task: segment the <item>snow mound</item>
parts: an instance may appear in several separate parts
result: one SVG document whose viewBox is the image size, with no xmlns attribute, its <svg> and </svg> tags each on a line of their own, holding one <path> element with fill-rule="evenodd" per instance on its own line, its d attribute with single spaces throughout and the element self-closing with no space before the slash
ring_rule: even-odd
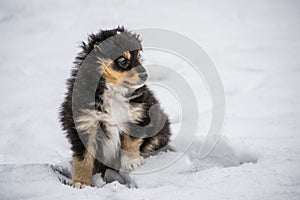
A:
<svg viewBox="0 0 300 200">
<path fill-rule="evenodd" d="M 215 147 L 205 159 L 199 159 L 199 148 L 204 138 L 202 137 L 197 139 L 189 149 L 185 152 L 162 152 L 155 156 L 152 156 L 146 159 L 146 163 L 140 168 L 132 173 L 131 177 L 136 181 L 138 188 L 133 190 L 145 190 L 150 188 L 167 187 L 174 186 L 178 187 L 182 184 L 187 184 L 189 179 L 198 175 L 201 171 L 213 168 L 220 168 L 233 166 L 237 166 L 248 161 L 254 163 L 257 161 L 256 156 L 245 149 L 240 149 L 232 144 L 224 136 L 220 139 Z M 41 198 L 46 197 L 51 199 L 63 195 L 70 195 L 74 198 L 72 194 L 76 193 L 76 198 L 82 197 L 88 194 L 93 195 L 101 193 L 105 190 L 107 194 L 112 193 L 116 190 L 132 190 L 121 184 L 115 181 L 106 185 L 100 174 L 95 174 L 92 178 L 93 185 L 97 187 L 86 187 L 81 191 L 68 186 L 70 180 L 62 175 L 70 176 L 72 169 L 68 158 L 55 165 L 45 164 L 14 164 L 0 165 L 0 191 L 3 199 L 12 199 Z M 163 168 L 158 167 L 170 161 L 170 165 Z M 183 182 L 177 182 L 180 178 Z M 154 169 L 156 171 L 149 172 Z"/>
</svg>

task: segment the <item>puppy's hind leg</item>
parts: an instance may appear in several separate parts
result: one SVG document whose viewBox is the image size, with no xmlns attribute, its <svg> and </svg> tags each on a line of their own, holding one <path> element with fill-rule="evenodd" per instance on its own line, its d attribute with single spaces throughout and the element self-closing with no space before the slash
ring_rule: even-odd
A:
<svg viewBox="0 0 300 200">
<path fill-rule="evenodd" d="M 84 158 L 83 159 L 78 157 L 73 157 L 72 163 L 73 165 L 73 171 L 72 182 L 72 186 L 78 188 L 82 188 L 85 186 L 90 186 L 91 184 L 91 178 L 93 173 L 94 161 L 94 157 L 90 154 L 87 152 L 84 156 Z"/>
<path fill-rule="evenodd" d="M 85 148 L 85 152 L 82 156 L 78 157 L 74 156 L 72 161 L 73 167 L 72 186 L 77 188 L 81 188 L 85 186 L 91 186 L 91 178 L 93 174 L 94 164 L 96 153 L 96 137 L 99 121 L 98 123 L 96 112 L 88 110 L 83 110 L 84 114 L 80 116 L 77 120 L 77 126 L 78 134 L 81 135 L 81 140 Z"/>
<path fill-rule="evenodd" d="M 93 174 L 94 164 L 95 159 L 96 151 L 95 137 L 94 134 L 89 135 L 89 136 L 86 148 L 86 151 L 82 158 L 78 157 L 73 157 L 72 163 L 73 167 L 72 186 L 78 188 L 82 188 L 85 186 L 90 186 L 91 184 L 91 178 Z"/>
</svg>

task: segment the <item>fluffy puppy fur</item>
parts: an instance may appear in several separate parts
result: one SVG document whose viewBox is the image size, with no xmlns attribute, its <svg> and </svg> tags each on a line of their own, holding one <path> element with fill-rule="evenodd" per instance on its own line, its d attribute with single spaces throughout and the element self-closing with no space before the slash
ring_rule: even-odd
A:
<svg viewBox="0 0 300 200">
<path fill-rule="evenodd" d="M 123 52 L 117 59 L 97 58 L 99 62 L 99 69 L 98 74 L 100 79 L 96 89 L 94 107 L 93 109 L 84 109 L 78 118 L 74 119 L 72 107 L 72 97 L 74 85 L 77 75 L 84 61 L 89 54 L 100 43 L 120 33 L 127 33 L 139 40 L 137 35 L 126 30 L 122 27 L 110 30 L 102 30 L 95 34 L 89 35 L 87 43 L 82 43 L 82 50 L 75 59 L 75 65 L 71 72 L 71 76 L 67 81 L 67 91 L 65 99 L 61 106 L 60 115 L 60 121 L 70 143 L 73 154 L 73 158 L 72 162 L 73 166 L 72 185 L 78 187 L 91 184 L 91 178 L 94 173 L 102 172 L 104 174 L 105 170 L 110 167 L 119 170 L 131 171 L 140 166 L 143 162 L 143 157 L 163 148 L 168 144 L 170 136 L 169 120 L 167 116 L 160 107 L 158 101 L 149 89 L 144 83 L 147 78 L 147 74 L 142 65 L 142 60 L 140 56 L 141 49 Z M 162 120 L 164 123 L 158 132 L 154 134 L 155 130 Z M 150 109 L 154 105 L 159 106 L 151 113 Z"/>
</svg>

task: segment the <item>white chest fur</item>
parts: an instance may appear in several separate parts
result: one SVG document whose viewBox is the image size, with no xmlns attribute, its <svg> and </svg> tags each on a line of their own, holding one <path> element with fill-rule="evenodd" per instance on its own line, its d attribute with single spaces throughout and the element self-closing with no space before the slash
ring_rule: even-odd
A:
<svg viewBox="0 0 300 200">
<path fill-rule="evenodd" d="M 129 119 L 128 113 L 130 105 L 126 98 L 120 92 L 116 91 L 111 88 L 107 88 L 109 89 L 105 89 L 102 98 L 103 102 L 102 107 L 102 115 L 101 120 L 105 127 L 106 134 L 110 137 L 102 142 L 102 148 L 103 154 L 105 161 L 108 164 L 116 158 L 119 153 L 121 144 L 120 139 L 120 133 L 126 130 L 126 123 Z"/>
<path fill-rule="evenodd" d="M 143 113 L 143 104 L 129 104 L 129 99 L 124 96 L 124 91 L 117 91 L 109 86 L 104 91 L 103 95 L 101 96 L 103 101 L 101 107 L 101 111 L 95 111 L 83 110 L 84 115 L 81 116 L 77 121 L 77 127 L 80 131 L 84 131 L 85 133 L 89 134 L 89 140 L 88 149 L 90 152 L 101 151 L 103 162 L 108 165 L 112 165 L 115 160 L 119 155 L 121 143 L 120 138 L 120 134 L 124 133 L 128 133 L 128 128 L 127 126 L 128 122 L 136 122 L 142 119 Z M 106 135 L 109 137 L 105 137 L 97 132 L 99 121 L 104 124 Z"/>
<path fill-rule="evenodd" d="M 120 92 L 114 90 L 108 89 L 106 90 L 105 90 L 102 97 L 103 101 L 102 109 L 105 113 L 105 115 L 106 115 L 104 120 L 109 124 L 118 126 L 121 130 L 123 125 L 126 121 L 129 121 L 130 117 L 130 105 L 128 99 L 123 96 Z"/>
</svg>

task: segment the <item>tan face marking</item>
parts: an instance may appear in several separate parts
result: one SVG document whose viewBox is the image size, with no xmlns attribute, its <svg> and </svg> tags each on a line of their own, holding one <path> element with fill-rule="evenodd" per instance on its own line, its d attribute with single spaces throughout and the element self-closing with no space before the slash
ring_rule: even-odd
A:
<svg viewBox="0 0 300 200">
<path fill-rule="evenodd" d="M 100 66 L 100 70 L 107 82 L 117 85 L 120 80 L 124 75 L 124 72 L 119 72 L 115 70 L 112 68 L 113 64 L 113 61 L 109 59 L 107 59 L 99 58 L 98 64 L 99 62 Z"/>
<path fill-rule="evenodd" d="M 139 74 L 136 69 L 131 69 L 133 70 L 128 71 L 123 78 L 123 79 L 131 84 L 136 85 L 134 84 L 139 84 L 139 83 L 141 80 L 139 76 Z"/>
<path fill-rule="evenodd" d="M 117 86 L 126 87 L 131 87 L 135 85 L 139 85 L 143 83 L 144 82 L 140 79 L 138 71 L 135 69 L 134 68 L 128 71 L 123 71 L 123 72 L 113 69 L 114 62 L 112 60 L 108 59 L 99 59 L 99 64 L 101 65 L 100 70 L 101 70 L 103 75 L 107 82 L 108 82 Z M 125 51 L 124 56 L 130 57 L 130 53 Z"/>
<path fill-rule="evenodd" d="M 128 60 L 130 60 L 131 56 L 131 55 L 129 51 L 125 51 L 127 52 L 124 52 L 123 56 Z"/>
<path fill-rule="evenodd" d="M 108 67 L 104 69 L 103 74 L 106 80 L 111 83 L 117 86 L 124 86 L 128 85 L 128 83 L 131 85 L 136 85 L 141 84 L 141 80 L 139 76 L 139 74 L 135 69 L 129 70 L 131 71 L 120 72 L 115 70 L 110 67 Z"/>
<path fill-rule="evenodd" d="M 114 70 L 110 67 L 106 67 L 103 72 L 103 74 L 105 78 L 107 81 L 116 85 L 119 85 L 122 79 L 122 77 L 124 77 L 126 73 L 127 72 L 119 72 L 115 70 Z"/>
</svg>

